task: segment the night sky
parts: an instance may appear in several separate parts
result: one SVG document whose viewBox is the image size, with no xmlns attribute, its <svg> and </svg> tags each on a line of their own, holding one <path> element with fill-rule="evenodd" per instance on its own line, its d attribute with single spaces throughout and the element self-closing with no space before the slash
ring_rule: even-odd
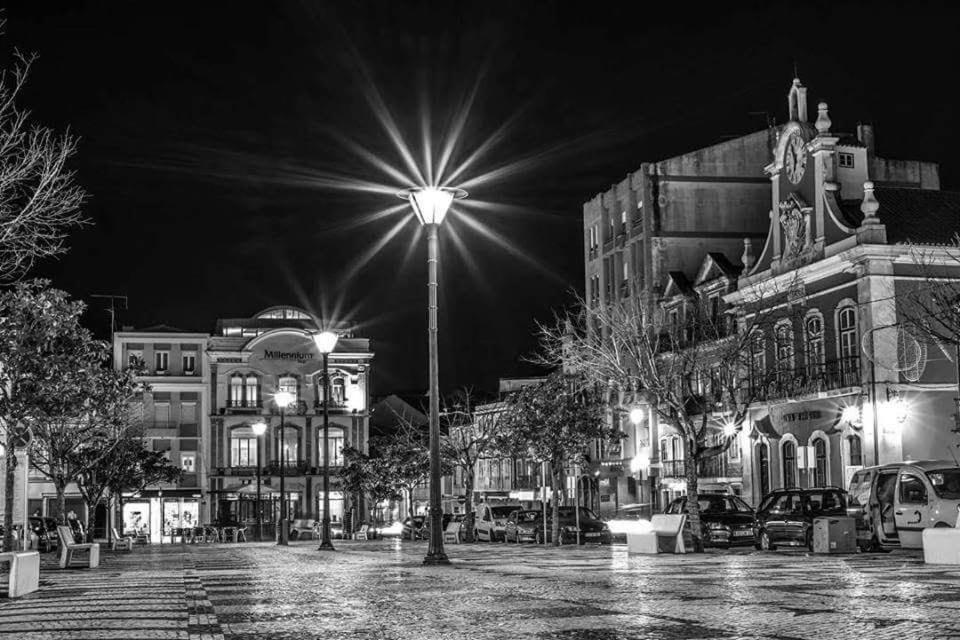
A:
<svg viewBox="0 0 960 640">
<path fill-rule="evenodd" d="M 8 65 L 13 47 L 39 54 L 23 103 L 42 124 L 70 129 L 82 139 L 73 167 L 91 196 L 85 213 L 96 224 L 71 235 L 69 255 L 34 270 L 92 305 L 87 323 L 105 337 L 109 329 L 102 302 L 87 297 L 94 293 L 128 295 L 130 306 L 119 322 L 140 327 L 162 322 L 189 330 L 212 331 L 217 318 L 249 316 L 269 305 L 291 303 L 328 315 L 349 316 L 372 341 L 376 356 L 373 394 L 426 389 L 426 249 L 413 221 L 401 229 L 373 258 L 360 261 L 406 213 L 358 225 L 363 216 L 400 203 L 394 196 L 330 189 L 315 178 L 332 174 L 404 187 L 349 150 L 358 144 L 402 171 L 404 166 L 369 105 L 370 87 L 375 87 L 419 159 L 422 115 L 429 112 L 435 146 L 475 86 L 477 92 L 455 158 L 461 161 L 507 123 L 504 133 L 464 176 L 468 178 L 508 165 L 501 177 L 470 188 L 471 199 L 497 203 L 497 207 L 468 214 L 511 245 L 509 249 L 454 217 L 442 231 L 441 388 L 470 385 L 481 391 L 495 390 L 496 378 L 535 372 L 520 359 L 534 348 L 533 327 L 582 288 L 581 203 L 648 162 L 764 128 L 768 114 L 783 123 L 794 65 L 809 92 L 812 115 L 818 100 L 828 101 L 835 131 L 853 131 L 858 120 L 874 122 L 880 156 L 940 161 L 943 188 L 960 189 L 958 107 L 953 68 L 960 57 L 959 10 L 947 4 L 807 2 L 801 3 L 715 3 L 705 13 L 684 2 L 651 11 L 654 3 L 488 2 L 75 3 L 61 10 L 44 1 L 7 5 L 3 52 Z"/>
</svg>

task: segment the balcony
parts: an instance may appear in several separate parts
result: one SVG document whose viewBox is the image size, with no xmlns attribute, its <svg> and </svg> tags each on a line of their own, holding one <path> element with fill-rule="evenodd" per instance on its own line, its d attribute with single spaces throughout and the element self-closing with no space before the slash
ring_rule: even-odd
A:
<svg viewBox="0 0 960 640">
<path fill-rule="evenodd" d="M 537 476 L 514 476 L 512 485 L 514 489 L 522 490 L 525 489 L 533 489 L 537 488 Z"/>
<path fill-rule="evenodd" d="M 262 407 L 262 401 L 260 400 L 253 401 L 237 400 L 229 400 L 228 398 L 225 409 L 220 410 L 233 414 L 240 414 L 259 413 Z"/>
<path fill-rule="evenodd" d="M 811 395 L 843 388 L 859 386 L 861 382 L 860 371 L 860 361 L 858 356 L 853 356 L 812 366 L 768 372 L 764 375 L 755 377 L 751 381 L 751 395 L 755 401 L 763 401 Z"/>
<path fill-rule="evenodd" d="M 288 476 L 299 475 L 306 475 L 310 468 L 307 461 L 299 460 L 297 461 L 286 461 L 283 467 L 283 474 Z M 263 475 L 280 475 L 280 471 L 281 465 L 277 460 L 272 460 L 265 465 L 263 471 Z"/>
<path fill-rule="evenodd" d="M 331 411 L 344 411 L 348 409 L 348 404 L 346 400 L 341 398 L 330 398 L 328 405 L 328 409 Z M 314 401 L 314 409 L 319 412 L 323 412 L 324 403 L 322 398 L 321 398 Z"/>
<path fill-rule="evenodd" d="M 700 461 L 698 468 L 698 473 L 700 478 L 719 478 L 742 477 L 743 470 L 742 461 L 729 461 L 723 453 Z"/>
<path fill-rule="evenodd" d="M 238 466 L 226 467 L 217 467 L 217 475 L 226 476 L 255 476 L 257 473 L 257 466 L 244 466 L 236 465 Z"/>
<path fill-rule="evenodd" d="M 661 460 L 660 465 L 661 465 L 662 477 L 675 478 L 686 478 L 685 460 Z"/>
</svg>

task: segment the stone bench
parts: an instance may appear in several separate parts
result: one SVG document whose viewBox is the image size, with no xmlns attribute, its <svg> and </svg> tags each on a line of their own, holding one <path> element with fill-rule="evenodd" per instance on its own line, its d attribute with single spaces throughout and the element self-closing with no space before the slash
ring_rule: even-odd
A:
<svg viewBox="0 0 960 640">
<path fill-rule="evenodd" d="M 628 553 L 648 554 L 665 553 L 686 553 L 685 534 L 686 514 L 657 514 L 651 517 L 651 531 L 643 533 L 627 533 Z"/>
<path fill-rule="evenodd" d="M 0 563 L 9 563 L 8 597 L 15 598 L 38 590 L 39 586 L 40 556 L 38 551 L 24 551 L 22 552 L 10 552 L 0 553 Z"/>
<path fill-rule="evenodd" d="M 79 543 L 75 542 L 71 528 L 67 526 L 62 525 L 57 527 L 61 545 L 59 564 L 60 568 L 66 568 L 70 566 L 77 551 L 86 552 L 86 566 L 89 568 L 95 568 L 99 566 L 99 553 L 100 547 L 99 543 Z"/>
<path fill-rule="evenodd" d="M 960 565 L 960 528 L 939 527 L 941 528 L 925 528 L 922 533 L 922 544 L 924 556 L 924 562 L 930 564 Z"/>
</svg>

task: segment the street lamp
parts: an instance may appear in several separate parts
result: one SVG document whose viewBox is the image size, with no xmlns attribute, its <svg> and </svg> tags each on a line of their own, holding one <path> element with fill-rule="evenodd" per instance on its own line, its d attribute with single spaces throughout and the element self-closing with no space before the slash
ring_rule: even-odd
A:
<svg viewBox="0 0 960 640">
<path fill-rule="evenodd" d="M 322 356 L 323 366 L 323 487 L 324 494 L 323 499 L 322 540 L 318 550 L 335 550 L 330 538 L 329 491 L 329 444 L 328 439 L 329 421 L 328 408 L 329 398 L 328 357 L 335 347 L 339 336 L 332 331 L 325 331 L 313 336 L 315 343 Z"/>
<path fill-rule="evenodd" d="M 261 495 L 261 484 L 262 454 L 261 439 L 267 428 L 266 424 L 262 419 L 252 425 L 253 432 L 257 438 L 256 469 L 256 480 L 257 484 L 256 491 L 256 511 L 257 527 L 258 533 L 257 538 L 258 542 L 263 540 L 262 516 Z"/>
<path fill-rule="evenodd" d="M 287 512 L 287 507 L 285 489 L 285 467 L 286 459 L 284 444 L 284 421 L 285 409 L 297 399 L 294 393 L 284 391 L 280 391 L 274 394 L 274 400 L 279 408 L 280 412 L 280 424 L 278 440 L 279 446 L 278 452 L 279 456 L 280 491 L 280 528 L 277 545 L 288 545 Z"/>
<path fill-rule="evenodd" d="M 420 223 L 427 227 L 428 261 L 428 333 L 429 355 L 429 426 L 430 448 L 430 482 L 429 487 L 430 509 L 430 540 L 424 564 L 450 564 L 444 551 L 442 536 L 441 483 L 439 441 L 438 336 L 437 306 L 438 268 L 438 229 L 454 199 L 464 199 L 468 194 L 460 189 L 431 186 L 412 188 L 402 192 L 399 196 L 409 201 Z"/>
</svg>

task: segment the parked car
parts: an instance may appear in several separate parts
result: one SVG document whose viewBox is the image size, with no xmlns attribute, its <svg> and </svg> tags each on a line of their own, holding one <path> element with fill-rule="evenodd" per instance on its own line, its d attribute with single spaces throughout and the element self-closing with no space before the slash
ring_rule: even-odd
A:
<svg viewBox="0 0 960 640">
<path fill-rule="evenodd" d="M 778 545 L 793 546 L 805 546 L 812 550 L 813 519 L 822 516 L 847 516 L 847 492 L 837 487 L 804 489 L 795 488 L 774 490 L 762 499 L 756 512 L 755 525 L 755 545 L 757 549 L 775 550 Z"/>
<path fill-rule="evenodd" d="M 584 544 L 590 542 L 604 544 L 612 544 L 612 535 L 607 523 L 599 519 L 589 508 L 579 507 L 579 519 L 578 519 L 576 507 L 559 507 L 559 527 L 561 544 L 577 544 L 578 535 L 577 525 L 579 520 L 579 543 Z M 547 514 L 547 532 L 546 539 L 548 543 L 553 541 L 552 526 L 552 510 L 548 509 Z M 542 542 L 542 532 L 537 540 Z M 542 523 L 538 530 L 542 530 Z"/>
<path fill-rule="evenodd" d="M 542 512 L 534 510 L 515 510 L 508 517 L 504 526 L 504 537 L 506 542 L 514 542 L 519 543 L 525 540 L 542 544 L 543 538 Z"/>
<path fill-rule="evenodd" d="M 57 523 L 54 518 L 48 517 L 31 516 L 29 519 L 29 525 L 32 531 L 38 537 L 38 550 L 42 552 L 55 551 L 59 545 L 59 537 L 57 531 Z"/>
<path fill-rule="evenodd" d="M 512 512 L 519 509 L 520 505 L 502 505 L 480 504 L 478 510 L 474 525 L 474 538 L 479 541 L 504 541 L 504 529 L 507 519 Z"/>
<path fill-rule="evenodd" d="M 407 517 L 403 522 L 402 526 L 401 539 L 423 539 L 429 535 L 429 528 L 426 523 L 426 516 L 420 515 L 417 516 Z"/>
<path fill-rule="evenodd" d="M 874 550 L 886 547 L 922 548 L 922 531 L 929 527 L 954 527 L 960 517 L 960 465 L 953 461 L 919 461 L 870 467 L 857 471 L 850 481 L 848 514 L 857 518 L 857 539 L 861 549 Z"/>
<path fill-rule="evenodd" d="M 698 498 L 702 535 L 705 546 L 725 547 L 754 544 L 754 524 L 755 514 L 753 509 L 739 497 L 725 494 L 701 494 Z M 669 514 L 688 514 L 687 496 L 676 498 L 664 512 Z"/>
</svg>

